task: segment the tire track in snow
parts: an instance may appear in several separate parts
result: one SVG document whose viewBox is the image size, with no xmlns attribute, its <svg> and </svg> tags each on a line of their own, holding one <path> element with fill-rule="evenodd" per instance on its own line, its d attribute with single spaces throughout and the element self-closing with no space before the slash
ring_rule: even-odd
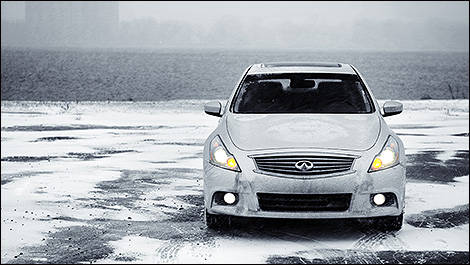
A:
<svg viewBox="0 0 470 265">
<path fill-rule="evenodd" d="M 157 255 L 160 261 L 160 263 L 175 263 L 179 250 L 183 247 L 183 244 L 175 241 L 176 240 L 171 240 L 167 242 L 166 242 L 159 247 L 156 252 Z"/>
<path fill-rule="evenodd" d="M 318 251 L 315 246 L 323 246 L 329 248 L 329 246 L 322 242 L 316 239 L 302 235 L 295 234 L 287 232 L 281 231 L 267 231 L 266 234 L 271 236 L 277 239 L 302 246 L 309 249 L 305 251 L 300 251 L 296 252 L 296 255 L 303 255 L 307 254 L 311 257 L 325 259 L 323 251 Z M 307 240 L 310 242 L 305 242 Z"/>
<path fill-rule="evenodd" d="M 366 250 L 374 250 L 378 247 L 382 246 L 389 250 L 407 250 L 407 245 L 392 232 L 383 232 L 375 230 L 372 230 L 367 232 L 355 242 L 353 246 L 355 249 Z"/>
<path fill-rule="evenodd" d="M 383 232 L 375 230 L 371 230 L 364 233 L 353 245 L 353 249 L 359 250 L 355 253 L 357 259 L 362 263 L 366 264 L 373 263 L 383 263 L 376 251 L 378 246 L 379 247 L 381 246 L 386 248 L 387 250 L 391 249 L 396 250 L 406 250 L 406 244 L 398 238 L 391 232 Z"/>
</svg>

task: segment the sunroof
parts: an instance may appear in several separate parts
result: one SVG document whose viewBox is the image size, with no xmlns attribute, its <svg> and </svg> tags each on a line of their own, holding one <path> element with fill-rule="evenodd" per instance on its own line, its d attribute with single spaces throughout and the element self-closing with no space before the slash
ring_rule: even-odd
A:
<svg viewBox="0 0 470 265">
<path fill-rule="evenodd" d="M 311 62 L 313 63 L 307 62 L 281 62 L 279 63 L 264 63 L 260 66 L 263 67 L 333 67 L 337 68 L 342 67 L 341 64 L 337 63 L 327 63 L 317 62 L 319 63 Z"/>
</svg>

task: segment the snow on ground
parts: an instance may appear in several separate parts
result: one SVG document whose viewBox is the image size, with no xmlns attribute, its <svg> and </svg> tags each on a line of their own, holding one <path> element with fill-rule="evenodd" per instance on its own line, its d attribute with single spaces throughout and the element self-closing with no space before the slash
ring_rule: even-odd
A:
<svg viewBox="0 0 470 265">
<path fill-rule="evenodd" d="M 469 144 L 469 104 L 467 100 L 441 100 L 404 101 L 405 110 L 402 114 L 385 118 L 389 124 L 405 143 L 408 162 L 405 223 L 402 230 L 395 233 L 383 233 L 355 225 L 349 220 L 322 221 L 268 220 L 239 220 L 240 224 L 229 231 L 209 231 L 203 223 L 202 172 L 202 146 L 205 139 L 217 124 L 218 118 L 205 115 L 202 110 L 203 100 L 179 100 L 163 102 L 1 102 L 1 262 L 99 262 L 103 263 L 162 262 L 232 263 L 237 262 L 380 262 L 385 260 L 399 262 L 435 261 L 468 262 L 469 240 L 468 232 L 469 198 L 468 156 Z"/>
</svg>

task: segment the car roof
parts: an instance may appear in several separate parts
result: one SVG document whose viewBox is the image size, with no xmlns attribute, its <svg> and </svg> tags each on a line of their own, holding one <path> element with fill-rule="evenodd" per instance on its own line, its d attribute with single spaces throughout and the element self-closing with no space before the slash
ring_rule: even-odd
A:
<svg viewBox="0 0 470 265">
<path fill-rule="evenodd" d="M 270 63 L 265 63 L 253 64 L 250 68 L 247 74 L 258 74 L 281 73 L 324 73 L 347 74 L 356 74 L 355 70 L 349 64 L 330 62 L 272 62 Z"/>
</svg>

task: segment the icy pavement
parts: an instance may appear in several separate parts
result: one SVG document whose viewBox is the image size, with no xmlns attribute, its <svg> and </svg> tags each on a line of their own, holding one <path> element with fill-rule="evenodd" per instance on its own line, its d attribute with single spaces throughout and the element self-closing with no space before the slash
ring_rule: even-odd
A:
<svg viewBox="0 0 470 265">
<path fill-rule="evenodd" d="M 1 262 L 73 263 L 84 262 L 115 263 L 178 263 L 182 262 L 203 263 L 287 263 L 372 263 L 399 262 L 408 263 L 469 262 L 469 104 L 467 100 L 443 101 L 404 101 L 405 109 L 401 115 L 386 118 L 390 126 L 398 133 L 405 143 L 408 160 L 408 178 L 404 227 L 397 233 L 383 233 L 362 227 L 349 220 L 318 221 L 272 220 L 239 220 L 231 231 L 210 231 L 206 229 L 203 220 L 202 173 L 202 152 L 204 140 L 217 124 L 218 119 L 204 114 L 202 110 L 203 101 L 189 100 L 164 102 L 83 102 L 77 103 L 1 102 Z"/>
</svg>

